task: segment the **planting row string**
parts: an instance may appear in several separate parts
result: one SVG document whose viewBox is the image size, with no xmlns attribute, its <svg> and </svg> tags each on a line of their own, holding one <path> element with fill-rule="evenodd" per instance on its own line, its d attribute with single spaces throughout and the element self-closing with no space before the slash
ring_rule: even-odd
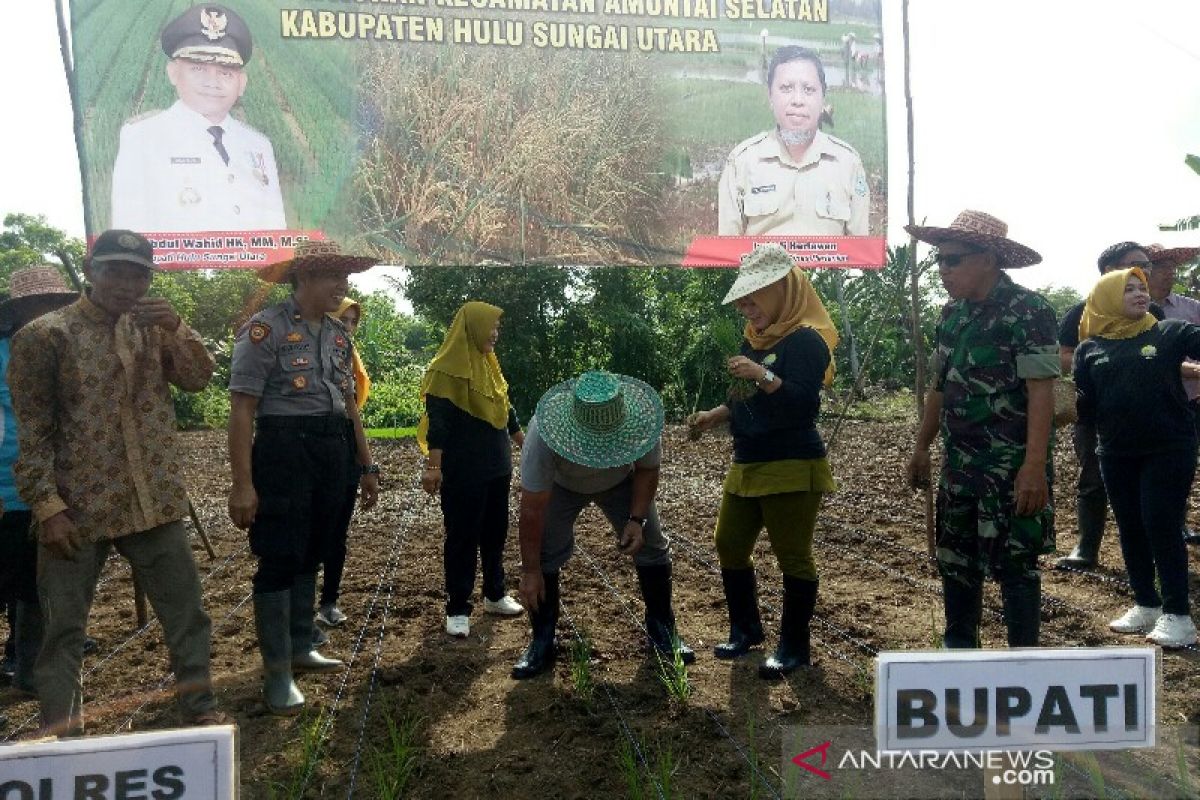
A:
<svg viewBox="0 0 1200 800">
<path fill-rule="evenodd" d="M 393 537 L 388 559 L 380 573 L 350 656 L 346 661 L 342 676 L 329 711 L 324 717 L 317 738 L 317 742 L 324 742 L 335 724 L 350 676 L 365 643 L 367 628 L 375 617 L 381 594 L 384 598 L 382 612 L 378 618 L 379 624 L 375 656 L 371 671 L 370 685 L 373 691 L 383 641 L 386 631 L 390 609 L 390 603 L 395 591 L 395 573 L 398 568 L 404 535 L 420 513 L 422 505 L 414 501 L 409 503 Z M 308 788 L 316 760 L 308 762 L 299 790 L 301 794 Z M 361 727 L 355 755 L 355 772 L 360 759 L 361 749 L 363 745 L 363 730 Z M 369 693 L 364 700 L 363 723 L 364 727 L 370 699 Z M 419 490 L 419 482 L 414 482 L 412 493 L 403 495 L 410 498 Z M 353 781 L 349 790 L 352 794 L 354 787 Z"/>
<path fill-rule="evenodd" d="M 126 730 L 132 730 L 132 724 L 137 715 L 151 702 L 173 677 L 173 673 L 168 669 L 167 673 L 163 676 L 156 686 L 146 692 L 146 699 L 122 722 L 113 729 L 112 733 L 116 734 Z M 221 620 L 213 625 L 213 629 L 217 629 L 230 621 L 253 596 L 253 590 L 251 590 L 234 606 L 227 612 Z"/>
<path fill-rule="evenodd" d="M 395 577 L 399 564 L 403 534 L 421 513 L 423 507 L 414 500 L 410 505 L 397 529 L 388 563 L 385 568 L 388 587 L 375 645 L 375 649 L 367 691 L 363 703 L 347 795 L 348 799 L 354 797 L 365 739 L 365 732 L 374 692 L 378 681 L 379 665 L 382 658 L 384 640 L 390 613 L 390 605 L 395 589 Z M 381 573 L 381 580 L 376 589 L 372 604 L 373 608 L 383 588 L 384 577 Z M 414 496 L 419 490 L 419 482 L 412 487 Z M 360 633 L 360 641 L 365 631 L 365 627 Z"/>
<path fill-rule="evenodd" d="M 618 702 L 611 692 L 606 683 L 600 681 L 600 686 L 611 706 L 623 735 L 645 771 L 660 800 L 667 800 L 664 794 L 663 788 L 656 778 L 636 737 L 633 733 Z M 570 627 L 574 638 L 582 645 L 586 645 L 586 640 L 576 625 L 565 600 L 560 598 L 560 608 L 563 616 Z"/>
<path fill-rule="evenodd" d="M 914 548 L 886 539 L 881 539 L 857 528 L 842 528 L 844 530 L 857 536 L 861 540 L 877 544 L 882 541 L 886 546 L 894 550 L 907 553 L 922 561 L 937 563 L 926 554 Z M 1041 596 L 1042 608 L 1047 611 L 1062 609 L 1087 619 L 1094 619 L 1094 612 L 1077 607 L 1062 599 L 1043 592 Z M 1128 581 L 1108 576 L 1082 572 L 1102 582 L 1120 588 L 1123 593 L 1132 590 Z M 1186 645 L 1177 649 L 1200 652 L 1200 648 L 1195 645 Z M 1002 618 L 1002 614 L 994 609 L 988 609 L 993 616 Z"/>
<path fill-rule="evenodd" d="M 631 607 L 625 596 L 611 581 L 600 565 L 581 547 L 576 542 L 576 550 L 588 563 L 607 588 L 610 594 L 617 599 L 636 627 L 649 639 L 649 633 L 646 629 L 644 622 Z M 770 791 L 774 797 L 781 798 L 780 794 L 761 772 L 752 759 L 719 721 L 710 712 L 709 717 L 718 722 L 718 728 L 750 768 L 752 776 Z"/>
<path fill-rule="evenodd" d="M 157 623 L 157 616 L 151 614 L 146 624 L 136 630 L 128 637 L 82 675 L 83 680 L 90 677 L 94 672 L 109 661 Z M 234 559 L 249 547 L 248 541 L 240 550 L 233 552 L 201 579 L 201 587 L 213 576 L 223 571 Z M 37 718 L 39 712 L 34 712 L 19 725 L 9 730 L 2 741 L 8 742 L 18 733 L 24 729 Z"/>
</svg>

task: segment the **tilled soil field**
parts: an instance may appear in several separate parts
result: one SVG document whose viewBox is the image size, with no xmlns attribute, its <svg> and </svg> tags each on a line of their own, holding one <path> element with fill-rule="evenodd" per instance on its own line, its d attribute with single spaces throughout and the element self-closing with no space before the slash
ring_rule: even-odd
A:
<svg viewBox="0 0 1200 800">
<path fill-rule="evenodd" d="M 411 442 L 375 442 L 386 488 L 378 508 L 355 518 L 341 606 L 350 618 L 323 650 L 350 665 L 340 673 L 299 678 L 311 711 L 299 718 L 274 718 L 263 709 L 250 592 L 254 560 L 225 513 L 228 471 L 223 432 L 188 433 L 182 436 L 193 501 L 218 553 L 212 560 L 194 539 L 213 627 L 213 670 L 220 704 L 238 720 L 243 797 L 377 797 L 386 794 L 378 772 L 394 776 L 398 749 L 389 744 L 389 723 L 407 731 L 412 757 L 405 796 L 429 798 L 806 797 L 800 770 L 787 764 L 796 729 L 872 725 L 873 656 L 879 650 L 936 647 L 942 619 L 937 571 L 925 554 L 924 501 L 901 480 L 913 430 L 912 421 L 846 421 L 830 454 L 840 490 L 826 500 L 814 542 L 822 581 L 813 635 L 816 667 L 773 685 L 757 678 L 759 652 L 733 663 L 715 661 L 710 650 L 728 631 L 712 535 L 730 441 L 718 436 L 689 443 L 680 428 L 668 428 L 658 508 L 673 545 L 676 613 L 681 634 L 699 653 L 688 673 L 692 694 L 682 700 L 667 689 L 643 646 L 641 601 L 632 564 L 618 553 L 601 515 L 590 508 L 581 520 L 576 554 L 563 573 L 564 615 L 559 627 L 559 661 L 552 675 L 517 683 L 508 674 L 529 635 L 526 620 L 484 617 L 478 602 L 469 639 L 453 641 L 443 633 L 441 512 L 417 487 L 418 452 Z M 106 567 L 88 628 L 101 647 L 84 661 L 88 734 L 167 728 L 176 724 L 165 646 L 156 622 L 137 630 L 129 566 L 115 556 Z M 1054 646 L 1141 644 L 1109 632 L 1105 623 L 1128 606 L 1130 599 L 1111 521 L 1099 570 L 1093 574 L 1044 571 L 1042 643 Z M 1200 722 L 1200 651 L 1191 649 L 1163 655 L 1159 723 L 1196 727 Z M 1199 784 L 1117 789 L 1116 775 L 1105 785 L 1098 767 L 1064 769 L 1059 796 L 1189 796 Z M 1056 450 L 1059 552 L 1074 545 L 1074 464 L 1065 435 Z M 777 636 L 782 579 L 764 536 L 756 554 L 769 648 Z M 5 688 L 0 709 L 10 719 L 5 738 L 28 736 L 35 728 L 35 704 Z M 984 646 L 1005 645 L 998 593 L 990 586 L 985 596 Z M 590 693 L 573 678 L 571 646 L 579 635 L 591 641 Z M 1146 755 L 1134 770 L 1177 777 L 1181 768 Z M 506 564 L 511 588 L 518 578 L 515 502 Z M 894 790 L 860 790 L 871 796 L 923 795 L 919 783 Z M 1178 754 L 1195 778 L 1196 749 L 1190 745 Z"/>
</svg>

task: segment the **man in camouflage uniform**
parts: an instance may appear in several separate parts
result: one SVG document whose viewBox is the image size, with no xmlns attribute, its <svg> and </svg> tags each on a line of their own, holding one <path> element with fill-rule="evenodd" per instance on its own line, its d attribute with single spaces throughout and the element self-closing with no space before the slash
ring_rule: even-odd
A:
<svg viewBox="0 0 1200 800">
<path fill-rule="evenodd" d="M 907 472 L 915 486 L 929 481 L 929 448 L 940 426 L 945 452 L 937 499 L 937 559 L 943 583 L 946 621 L 943 643 L 946 648 L 978 648 L 984 576 L 1000 581 L 1009 647 L 1038 645 L 1040 594 L 1039 555 L 1053 551 L 1053 512 L 1050 502 L 1053 381 L 1059 374 L 1055 314 L 1043 297 L 1014 283 L 1002 270 L 1041 262 L 1038 253 L 1006 238 L 1007 225 L 981 212 L 964 211 L 949 228 L 908 226 L 913 237 L 937 246 L 940 276 L 952 301 L 945 306 L 938 326 L 932 371 L 935 377 Z"/>
</svg>

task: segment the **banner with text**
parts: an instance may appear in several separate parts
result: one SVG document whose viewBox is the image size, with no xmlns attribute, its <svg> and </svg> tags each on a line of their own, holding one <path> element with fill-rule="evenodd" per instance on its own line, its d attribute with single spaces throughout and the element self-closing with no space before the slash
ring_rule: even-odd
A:
<svg viewBox="0 0 1200 800">
<path fill-rule="evenodd" d="M 884 62 L 879 0 L 263 0 L 195 4 L 189 0 L 70 0 L 75 94 L 80 119 L 88 232 L 125 227 L 151 236 L 163 268 L 256 267 L 288 257 L 300 237 L 332 237 L 351 247 L 406 265 L 729 265 L 760 240 L 801 239 L 830 258 L 809 265 L 876 267 L 884 264 L 887 209 Z"/>
</svg>

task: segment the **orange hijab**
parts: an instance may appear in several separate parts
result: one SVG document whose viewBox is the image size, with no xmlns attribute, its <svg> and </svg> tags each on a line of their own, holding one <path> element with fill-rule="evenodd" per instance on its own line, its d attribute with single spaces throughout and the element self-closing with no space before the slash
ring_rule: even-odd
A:
<svg viewBox="0 0 1200 800">
<path fill-rule="evenodd" d="M 365 404 L 370 390 L 371 382 L 360 357 L 358 347 L 353 348 L 352 367 L 354 375 L 356 392 L 356 403 L 360 411 Z M 339 319 L 350 307 L 357 308 L 360 325 L 362 317 L 362 307 L 357 301 L 347 297 L 341 303 L 337 311 L 329 315 Z"/>
<path fill-rule="evenodd" d="M 755 350 L 764 350 L 774 346 L 783 338 L 801 327 L 813 328 L 826 343 L 830 353 L 830 362 L 824 377 L 825 386 L 831 385 L 835 374 L 833 351 L 839 340 L 836 329 L 818 294 L 806 275 L 798 267 L 793 267 L 782 279 L 752 293 L 753 300 L 773 322 L 760 333 L 747 321 L 744 332 L 745 338 Z"/>
</svg>

